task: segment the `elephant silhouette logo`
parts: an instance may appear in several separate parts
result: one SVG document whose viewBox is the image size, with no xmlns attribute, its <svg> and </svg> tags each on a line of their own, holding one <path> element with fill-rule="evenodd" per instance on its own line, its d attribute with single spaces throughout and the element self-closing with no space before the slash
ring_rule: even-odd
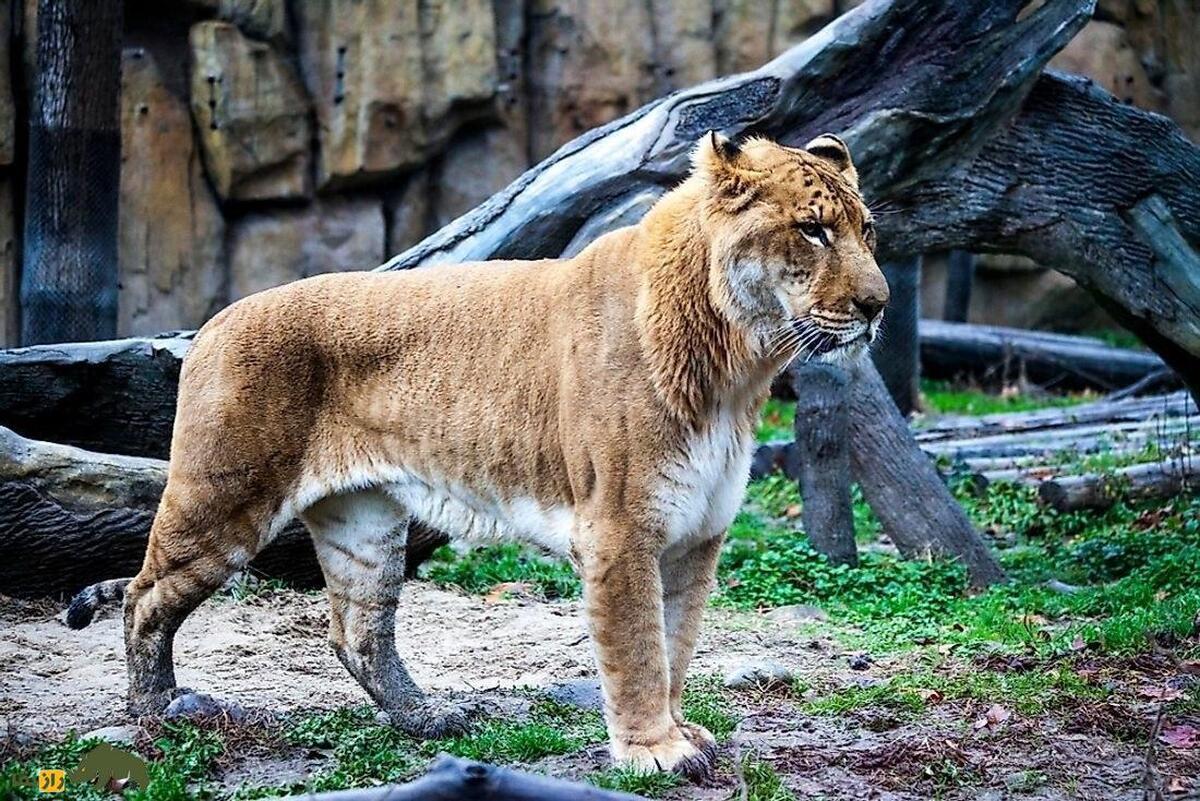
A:
<svg viewBox="0 0 1200 801">
<path fill-rule="evenodd" d="M 145 789 L 149 782 L 148 769 L 144 760 L 132 753 L 119 749 L 108 743 L 100 743 L 84 755 L 78 767 L 69 777 L 72 782 L 89 782 L 102 791 L 114 791 L 121 790 L 133 783 L 140 789 Z"/>
</svg>

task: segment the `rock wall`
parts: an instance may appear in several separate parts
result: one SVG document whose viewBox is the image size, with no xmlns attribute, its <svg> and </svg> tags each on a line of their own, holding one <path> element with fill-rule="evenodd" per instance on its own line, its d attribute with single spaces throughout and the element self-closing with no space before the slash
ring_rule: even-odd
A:
<svg viewBox="0 0 1200 801">
<path fill-rule="evenodd" d="M 324 271 L 370 268 L 474 206 L 569 139 L 674 89 L 718 75 L 753 68 L 811 34 L 860 0 L 414 0 L 175 0 L 127 0 L 126 51 L 123 59 L 120 330 L 127 335 L 196 327 L 225 304 L 254 290 Z M 1194 136 L 1200 135 L 1200 44 L 1197 0 L 1102 0 L 1096 20 L 1055 61 L 1056 66 L 1088 74 L 1118 96 L 1173 116 Z M 24 105 L 36 1 L 0 0 L 0 41 L 22 56 L 0 55 L 0 344 L 14 344 L 21 179 L 13 162 L 24 137 Z"/>
</svg>

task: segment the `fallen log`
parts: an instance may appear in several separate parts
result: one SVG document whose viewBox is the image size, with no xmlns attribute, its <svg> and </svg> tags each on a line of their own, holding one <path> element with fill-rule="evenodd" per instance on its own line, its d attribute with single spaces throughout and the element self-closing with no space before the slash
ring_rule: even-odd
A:
<svg viewBox="0 0 1200 801">
<path fill-rule="evenodd" d="M 1200 488 L 1200 464 L 1190 458 L 1185 459 L 1135 465 L 1106 473 L 1053 478 L 1036 483 L 1039 499 L 1061 512 L 1107 508 L 1120 499 L 1139 500 L 1167 497 L 1186 492 L 1193 492 Z"/>
<path fill-rule="evenodd" d="M 101 452 L 161 458 L 167 457 L 175 410 L 175 401 L 182 358 L 190 344 L 190 334 L 100 342 L 47 345 L 0 351 L 0 424 L 32 439 L 54 441 Z"/>
<path fill-rule="evenodd" d="M 1164 370 L 1164 362 L 1154 353 L 1112 347 L 1094 338 L 992 326 L 985 326 L 926 319 L 919 322 L 921 373 L 926 378 L 973 381 L 992 386 L 1001 386 L 1027 380 L 1044 387 L 1060 390 L 1097 389 L 1106 391 L 1125 387 Z"/>
<path fill-rule="evenodd" d="M 1190 432 L 1200 430 L 1200 415 L 1166 422 L 1156 420 L 1067 427 L 1038 431 L 1027 434 L 1006 434 L 921 444 L 922 450 L 934 457 L 943 457 L 958 461 L 975 458 L 1016 457 L 1026 455 L 1050 455 L 1062 452 L 1093 453 L 1124 444 L 1145 445 L 1152 442 L 1161 445 L 1168 445 Z"/>
<path fill-rule="evenodd" d="M 166 463 L 161 460 L 90 452 L 69 446 L 26 439 L 0 427 L 0 594 L 21 597 L 68 595 L 89 584 L 107 579 L 134 575 L 140 568 L 151 524 L 166 477 Z M 308 533 L 297 523 L 286 528 L 249 566 L 263 576 L 280 578 L 302 587 L 321 586 L 321 576 Z"/>
<path fill-rule="evenodd" d="M 572 782 L 451 757 L 443 755 L 425 776 L 404 785 L 389 785 L 288 797 L 313 801 L 645 801 L 639 796 L 601 789 L 592 785 Z"/>
<path fill-rule="evenodd" d="M 1096 453 L 1102 453 L 1107 457 L 1129 458 L 1146 450 L 1148 442 L 1144 439 L 1133 441 L 1123 441 L 1098 450 L 1059 452 L 1050 461 L 1042 454 L 1032 455 L 1004 456 L 969 458 L 958 461 L 954 466 L 963 468 L 974 473 L 990 477 L 1001 472 L 1011 472 L 1018 475 L 1023 472 L 1046 470 L 1054 472 L 1065 472 L 1064 467 Z M 1181 450 L 1180 446 L 1185 444 L 1184 437 L 1177 438 L 1168 438 L 1156 443 L 1161 448 L 1159 452 L 1168 454 Z"/>
<path fill-rule="evenodd" d="M 1167 395 L 1139 398 L 1130 398 L 1115 402 L 1104 400 L 1070 407 L 1041 409 L 1024 412 L 1001 413 L 977 417 L 955 416 L 918 424 L 914 437 L 923 445 L 943 440 L 968 438 L 1052 429 L 1063 426 L 1107 422 L 1116 423 L 1157 419 L 1168 419 L 1197 414 L 1200 410 L 1185 391 Z"/>
<path fill-rule="evenodd" d="M 151 524 L 166 480 L 167 466 L 164 460 L 93 452 L 70 446 L 28 439 L 0 426 L 0 594 L 17 597 L 64 596 L 98 581 L 135 575 L 141 565 Z M 308 531 L 297 521 L 292 521 L 248 567 L 259 576 L 281 579 L 298 588 L 316 588 L 324 585 Z M 407 573 L 411 576 L 432 551 L 449 541 L 443 533 L 416 524 L 409 532 Z"/>
</svg>

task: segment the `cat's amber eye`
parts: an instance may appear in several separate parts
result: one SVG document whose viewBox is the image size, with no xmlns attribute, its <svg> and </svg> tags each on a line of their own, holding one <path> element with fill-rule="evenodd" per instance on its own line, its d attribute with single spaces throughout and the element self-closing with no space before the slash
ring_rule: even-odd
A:
<svg viewBox="0 0 1200 801">
<path fill-rule="evenodd" d="M 806 237 L 810 239 L 815 240 L 825 247 L 829 245 L 828 236 L 825 229 L 820 223 L 813 221 L 805 221 L 798 224 L 799 230 Z"/>
</svg>

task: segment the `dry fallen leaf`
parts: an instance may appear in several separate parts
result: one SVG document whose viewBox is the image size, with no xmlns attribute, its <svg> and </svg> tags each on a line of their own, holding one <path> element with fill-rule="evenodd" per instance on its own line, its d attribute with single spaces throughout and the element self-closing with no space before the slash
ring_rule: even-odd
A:
<svg viewBox="0 0 1200 801">
<path fill-rule="evenodd" d="M 484 598 L 485 605 L 492 605 L 503 602 L 511 597 L 531 597 L 530 586 L 524 582 L 503 582 L 496 585 L 488 592 Z"/>
<path fill-rule="evenodd" d="M 943 694 L 939 691 L 931 689 L 917 689 L 916 692 L 922 700 L 929 704 L 939 704 L 944 698 Z"/>
<path fill-rule="evenodd" d="M 788 518 L 795 518 L 800 516 L 802 509 L 800 505 L 796 504 L 792 504 L 787 507 L 785 511 L 785 516 Z"/>
<path fill-rule="evenodd" d="M 1160 740 L 1171 747 L 1183 750 L 1188 750 L 1200 747 L 1200 730 L 1188 724 L 1173 725 L 1163 726 L 1159 736 Z"/>
<path fill-rule="evenodd" d="M 1165 702 L 1176 700 L 1183 697 L 1184 693 L 1180 690 L 1164 686 L 1150 685 L 1144 685 L 1138 688 L 1137 693 L 1140 697 Z"/>
<path fill-rule="evenodd" d="M 975 721 L 973 725 L 976 730 L 982 729 L 988 727 L 994 727 L 1009 720 L 1012 714 L 1010 710 L 998 704 L 993 704 L 982 717 Z"/>
</svg>

